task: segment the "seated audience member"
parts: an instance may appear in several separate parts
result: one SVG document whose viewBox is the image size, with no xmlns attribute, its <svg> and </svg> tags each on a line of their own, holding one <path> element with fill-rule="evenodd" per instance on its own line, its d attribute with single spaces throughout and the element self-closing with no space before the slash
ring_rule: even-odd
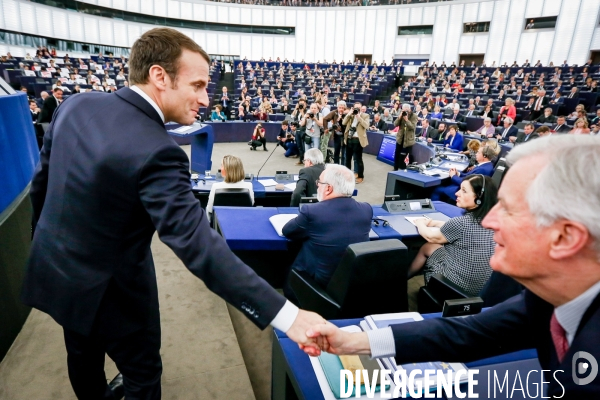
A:
<svg viewBox="0 0 600 400">
<path fill-rule="evenodd" d="M 484 118 L 491 118 L 492 120 L 494 119 L 493 106 L 489 104 L 485 104 L 484 108 L 480 113 L 479 115 Z"/>
<path fill-rule="evenodd" d="M 227 155 L 223 157 L 220 169 L 224 180 L 225 181 L 213 183 L 210 190 L 209 197 L 206 209 L 207 213 L 212 217 L 212 215 L 215 193 L 217 189 L 237 188 L 248 189 L 253 203 L 254 205 L 254 195 L 252 182 L 248 181 L 244 181 L 245 175 L 244 168 L 241 159 L 235 156 Z"/>
<path fill-rule="evenodd" d="M 519 132 L 516 138 L 511 136 L 510 141 L 515 143 L 515 145 L 522 143 L 524 143 L 530 140 L 535 139 L 540 137 L 538 133 L 534 132 L 534 125 L 530 123 L 528 123 L 523 127 L 524 132 L 523 133 Z M 514 140 L 512 139 L 515 138 Z"/>
<path fill-rule="evenodd" d="M 568 133 L 570 131 L 570 127 L 566 124 L 566 118 L 563 116 L 558 116 L 555 126 L 551 128 L 551 131 L 560 134 Z"/>
<path fill-rule="evenodd" d="M 295 142 L 295 137 L 297 126 L 296 122 L 291 124 L 291 128 L 289 131 L 288 128 L 289 124 L 287 120 L 282 122 L 282 127 L 278 136 L 277 139 L 279 143 L 286 151 L 284 155 L 286 158 L 289 157 L 296 158 L 298 154 L 298 148 Z"/>
<path fill-rule="evenodd" d="M 489 262 L 494 252 L 493 231 L 482 227 L 481 221 L 497 202 L 497 189 L 491 178 L 480 174 L 465 177 L 456 193 L 456 205 L 466 210 L 465 215 L 453 218 L 445 222 L 423 218 L 415 221 L 419 234 L 429 242 L 422 246 L 410 267 L 409 276 L 413 276 L 423 269 L 426 284 L 432 274 L 441 274 L 461 288 L 467 294 L 471 296 L 477 296 L 489 278 L 492 272 Z"/>
<path fill-rule="evenodd" d="M 292 266 L 295 270 L 307 272 L 319 284 L 325 287 L 328 283 L 334 271 L 341 260 L 348 245 L 356 243 L 369 241 L 369 235 L 373 213 L 372 207 L 368 204 L 358 202 L 351 197 L 355 187 L 355 180 L 353 172 L 343 166 L 329 163 L 319 176 L 317 183 L 317 195 L 319 202 L 302 207 L 297 217 L 289 221 L 283 228 L 283 233 L 287 239 L 303 241 L 302 247 Z M 286 296 L 291 295 L 290 290 L 284 290 Z"/>
<path fill-rule="evenodd" d="M 463 180 L 470 176 L 477 175 L 483 175 L 491 177 L 494 171 L 494 167 L 491 162 L 497 155 L 495 151 L 491 147 L 484 144 L 478 151 L 476 154 L 477 165 L 470 171 L 465 173 L 461 173 L 453 168 L 449 170 L 450 182 L 437 186 L 433 191 L 431 195 L 431 200 L 438 200 L 449 201 L 452 203 L 456 201 L 456 192 L 458 191 Z"/>
<path fill-rule="evenodd" d="M 380 118 L 387 124 L 393 124 L 394 120 L 394 117 L 390 114 L 389 109 L 384 109 L 383 116 Z"/>
<path fill-rule="evenodd" d="M 227 117 L 226 119 L 225 113 L 221 110 L 223 109 L 221 105 L 216 105 L 214 110 L 212 111 L 211 116 L 211 121 L 226 121 Z"/>
<path fill-rule="evenodd" d="M 431 119 L 437 119 L 439 120 L 443 118 L 443 112 L 442 114 L 441 109 L 437 104 L 434 108 L 433 112 L 430 115 Z"/>
<path fill-rule="evenodd" d="M 516 116 L 516 109 L 514 100 L 510 98 L 508 98 L 505 102 L 505 106 L 502 107 L 499 112 L 498 119 L 498 125 L 500 125 L 505 119 L 510 118 L 512 122 L 513 121 L 515 120 Z"/>
<path fill-rule="evenodd" d="M 261 146 L 262 144 L 264 151 L 268 151 L 266 147 L 266 143 L 267 141 L 265 135 L 266 131 L 265 130 L 262 126 L 262 124 L 258 123 L 255 128 L 253 132 L 251 141 L 248 143 L 251 147 L 251 150 L 256 150 L 256 148 Z"/>
<path fill-rule="evenodd" d="M 600 143 L 595 137 L 579 136 L 554 136 L 538 142 L 517 147 L 507 154 L 507 163 L 511 166 L 504 179 L 499 193 L 500 201 L 481 222 L 483 226 L 493 230 L 496 247 L 490 262 L 492 269 L 514 279 L 526 287 L 523 293 L 482 313 L 465 318 L 429 320 L 397 325 L 374 331 L 355 333 L 344 332 L 331 323 L 315 325 L 308 332 L 308 336 L 323 343 L 322 350 L 335 354 L 367 354 L 374 358 L 395 356 L 398 364 L 450 359 L 460 363 L 532 348 L 536 349 L 545 380 L 549 382 L 545 391 L 546 397 L 577 399 L 596 398 L 600 390 L 600 376 L 595 375 L 585 386 L 574 380 L 577 355 L 584 351 L 596 360 L 600 359 L 600 262 L 598 241 L 600 236 L 597 206 L 600 202 L 600 189 L 598 175 L 600 168 Z"/>
<path fill-rule="evenodd" d="M 578 119 L 577 119 L 571 131 L 569 131 L 569 134 L 588 134 L 590 133 L 590 129 L 588 127 L 588 123 L 586 119 L 580 118 Z"/>
<path fill-rule="evenodd" d="M 304 168 L 300 169 L 299 174 L 299 178 L 296 184 L 296 187 L 292 195 L 290 206 L 293 207 L 298 207 L 302 197 L 314 197 L 317 193 L 317 186 L 316 182 L 319 177 L 325 168 L 324 160 L 322 152 L 318 149 L 313 148 L 307 151 L 304 155 Z"/>
<path fill-rule="evenodd" d="M 496 139 L 506 141 L 510 140 L 510 137 L 516 137 L 518 130 L 513 124 L 513 119 L 509 117 L 505 117 L 507 118 L 504 118 L 503 127 L 500 131 L 500 133 L 496 134 Z"/>
<path fill-rule="evenodd" d="M 426 119 L 422 121 L 422 128 L 420 133 L 418 137 L 419 137 L 425 140 L 431 139 L 433 142 L 433 140 L 437 140 L 438 135 L 438 131 L 430 126 L 429 122 L 430 121 Z"/>
<path fill-rule="evenodd" d="M 444 143 L 444 147 L 455 150 L 462 150 L 463 142 L 463 135 L 458 132 L 458 128 L 455 124 L 449 127 L 448 132 L 445 137 Z"/>
<path fill-rule="evenodd" d="M 483 124 L 480 128 L 475 131 L 468 131 L 469 134 L 478 135 L 482 136 L 483 137 L 491 137 L 495 133 L 495 129 L 493 125 L 492 124 L 492 120 L 490 117 L 486 117 Z"/>
<path fill-rule="evenodd" d="M 548 126 L 541 126 L 534 132 L 536 133 L 541 137 L 549 136 L 553 133 Z"/>
<path fill-rule="evenodd" d="M 557 117 L 552 114 L 552 108 L 548 108 L 550 107 L 544 109 L 544 114 L 533 120 L 534 122 L 543 123 L 554 123 L 556 122 L 556 118 Z"/>
<path fill-rule="evenodd" d="M 375 114 L 372 122 L 370 128 L 370 130 L 377 131 L 383 131 L 387 130 L 387 123 L 386 123 L 381 119 L 380 114 Z"/>
<path fill-rule="evenodd" d="M 444 143 L 444 141 L 448 132 L 446 125 L 444 122 L 440 122 L 438 125 L 437 133 L 437 137 L 433 137 L 427 138 L 427 142 L 429 143 L 440 144 Z"/>
<path fill-rule="evenodd" d="M 472 167 L 478 164 L 477 157 L 477 153 L 479 150 L 481 146 L 481 142 L 479 140 L 475 139 L 471 139 L 468 143 L 467 148 L 467 150 L 460 152 L 460 154 L 464 154 L 469 156 L 469 167 Z"/>
<path fill-rule="evenodd" d="M 247 97 L 238 107 L 238 115 L 240 120 L 247 121 L 252 119 L 253 111 L 253 106 L 252 108 L 250 97 Z"/>
</svg>

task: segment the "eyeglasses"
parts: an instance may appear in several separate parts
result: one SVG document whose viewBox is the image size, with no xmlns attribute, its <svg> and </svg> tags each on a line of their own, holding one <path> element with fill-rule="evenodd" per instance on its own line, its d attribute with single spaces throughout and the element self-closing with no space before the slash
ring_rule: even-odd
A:
<svg viewBox="0 0 600 400">
<path fill-rule="evenodd" d="M 322 184 L 323 185 L 330 185 L 329 183 L 323 182 L 318 179 L 315 181 L 317 186 Z"/>
</svg>

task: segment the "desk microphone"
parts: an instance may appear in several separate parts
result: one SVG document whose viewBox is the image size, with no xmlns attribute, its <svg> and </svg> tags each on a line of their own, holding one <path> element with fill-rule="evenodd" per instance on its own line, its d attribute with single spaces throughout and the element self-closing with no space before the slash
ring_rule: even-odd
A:
<svg viewBox="0 0 600 400">
<path fill-rule="evenodd" d="M 272 150 L 270 154 L 261 167 L 258 171 L 257 175 L 256 176 L 256 180 L 258 180 L 259 175 L 261 171 L 268 161 L 274 152 L 277 147 L 280 146 L 280 142 L 278 141 L 274 149 Z"/>
</svg>

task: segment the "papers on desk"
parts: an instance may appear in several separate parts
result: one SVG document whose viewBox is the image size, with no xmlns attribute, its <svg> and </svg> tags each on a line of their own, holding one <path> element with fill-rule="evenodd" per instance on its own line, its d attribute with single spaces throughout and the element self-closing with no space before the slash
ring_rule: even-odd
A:
<svg viewBox="0 0 600 400">
<path fill-rule="evenodd" d="M 458 371 L 467 370 L 464 364 L 460 363 L 430 362 L 397 365 L 394 356 L 377 359 L 383 369 L 387 369 L 391 371 L 389 375 L 392 382 L 395 371 L 406 370 L 407 377 L 414 370 L 421 370 L 421 374 L 426 370 L 435 370 L 436 374 L 431 374 L 432 377 L 436 376 L 438 370 L 442 371 L 448 381 L 448 372 L 452 371 L 454 377 Z M 382 314 L 367 316 L 364 321 L 360 324 L 362 329 L 366 331 L 385 328 L 389 326 L 423 320 L 422 316 L 418 313 L 410 312 L 405 313 L 400 313 Z M 424 375 L 415 375 L 413 390 L 424 387 Z M 461 383 L 467 381 L 468 375 L 465 373 L 461 379 Z M 434 384 L 429 386 L 431 391 L 435 391 L 437 388 Z M 454 382 L 454 379 L 449 380 Z"/>
<path fill-rule="evenodd" d="M 294 180 L 294 181 L 298 181 L 299 179 L 299 175 L 295 175 L 293 176 Z"/>
<path fill-rule="evenodd" d="M 275 186 L 277 185 L 277 182 L 273 179 L 263 179 L 257 181 L 262 184 L 264 187 Z"/>
<path fill-rule="evenodd" d="M 291 183 L 289 183 L 284 185 L 284 187 L 290 190 L 294 191 L 296 187 L 297 183 L 295 182 Z"/>
<path fill-rule="evenodd" d="M 275 230 L 280 237 L 284 237 L 282 230 L 285 225 L 288 222 L 293 219 L 297 217 L 297 214 L 278 214 L 270 217 L 269 220 Z"/>
<path fill-rule="evenodd" d="M 461 171 L 466 168 L 466 165 L 462 163 L 446 162 L 444 164 L 443 162 L 443 167 L 449 169 L 454 168 L 458 170 L 459 171 Z"/>
<path fill-rule="evenodd" d="M 429 176 L 438 176 L 443 179 L 448 178 L 449 176 L 448 172 L 444 170 L 437 168 L 433 168 L 429 169 L 426 169 L 422 171 L 423 174 Z"/>
<path fill-rule="evenodd" d="M 405 219 L 409 221 L 411 223 L 416 226 L 415 221 L 419 219 L 423 219 L 424 218 L 430 220 L 431 218 L 426 215 L 418 215 L 416 216 L 405 216 Z"/>
<path fill-rule="evenodd" d="M 198 128 L 198 126 L 193 124 L 194 125 L 186 126 L 185 125 L 175 129 L 171 130 L 172 132 L 180 134 L 185 134 L 190 133 Z"/>
</svg>

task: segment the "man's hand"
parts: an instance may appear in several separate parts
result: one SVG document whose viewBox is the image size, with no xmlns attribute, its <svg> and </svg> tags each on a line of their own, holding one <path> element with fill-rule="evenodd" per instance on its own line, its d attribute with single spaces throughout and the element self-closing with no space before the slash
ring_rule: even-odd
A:
<svg viewBox="0 0 600 400">
<path fill-rule="evenodd" d="M 516 141 L 516 137 L 514 136 L 510 136 L 509 139 L 510 142 L 513 143 Z"/>
<path fill-rule="evenodd" d="M 343 355 L 364 354 L 371 355 L 370 344 L 366 332 L 354 333 L 345 332 L 327 321 L 323 324 L 316 325 L 307 331 L 307 336 L 322 343 L 322 350 L 332 354 Z M 310 356 L 311 355 L 304 349 Z"/>
<path fill-rule="evenodd" d="M 296 342 L 300 348 L 309 355 L 313 356 L 317 356 L 321 354 L 321 350 L 323 347 L 323 338 L 317 335 L 311 338 L 307 336 L 307 332 L 312 327 L 327 323 L 327 321 L 318 314 L 300 309 L 298 314 L 294 322 L 286 334 L 289 338 Z"/>
<path fill-rule="evenodd" d="M 452 177 L 457 174 L 457 170 L 455 168 L 451 168 L 449 171 L 449 176 Z"/>
</svg>

